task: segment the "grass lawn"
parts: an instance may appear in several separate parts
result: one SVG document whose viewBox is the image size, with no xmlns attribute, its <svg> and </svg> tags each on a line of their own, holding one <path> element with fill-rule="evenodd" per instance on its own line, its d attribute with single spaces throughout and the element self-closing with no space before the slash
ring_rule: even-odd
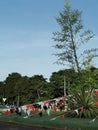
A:
<svg viewBox="0 0 98 130">
<path fill-rule="evenodd" d="M 64 117 L 64 118 L 63 120 L 61 116 L 59 116 L 63 113 L 61 112 L 55 112 L 57 113 L 51 112 L 50 116 L 49 116 L 44 112 L 41 118 L 38 113 L 33 113 L 32 112 L 33 116 L 29 118 L 25 118 L 24 119 L 25 115 L 20 116 L 15 113 L 11 116 L 9 116 L 6 114 L 0 114 L 0 119 L 1 121 L 5 121 L 15 123 L 28 125 L 33 126 L 33 125 L 36 126 L 43 126 L 55 128 L 62 128 L 68 130 L 71 128 L 73 130 L 98 130 L 98 119 L 97 119 L 93 122 L 90 121 L 93 119 L 86 119 L 70 118 Z"/>
</svg>

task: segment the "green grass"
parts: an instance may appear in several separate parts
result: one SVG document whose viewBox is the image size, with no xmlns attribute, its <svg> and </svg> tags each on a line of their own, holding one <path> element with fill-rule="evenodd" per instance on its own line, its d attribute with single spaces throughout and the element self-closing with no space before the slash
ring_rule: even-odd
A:
<svg viewBox="0 0 98 130">
<path fill-rule="evenodd" d="M 63 120 L 59 115 L 63 113 L 59 112 L 55 112 L 57 113 L 51 112 L 51 114 L 49 117 L 45 112 L 41 118 L 37 112 L 37 114 L 35 113 L 31 113 L 35 115 L 34 116 L 30 118 L 24 118 L 23 119 L 24 115 L 20 116 L 16 115 L 16 113 L 13 114 L 13 116 L 3 115 L 1 113 L 0 118 L 1 121 L 5 121 L 15 123 L 28 125 L 33 126 L 33 125 L 36 126 L 34 125 L 39 126 L 49 127 L 58 128 L 64 128 L 64 129 L 66 128 L 68 130 L 70 127 L 73 130 L 98 130 L 98 120 L 97 118 L 94 122 L 90 123 L 89 122 L 93 119 L 83 119 L 73 118 L 69 118 L 65 117 Z M 54 120 L 50 120 L 53 119 L 55 117 L 58 117 Z"/>
</svg>

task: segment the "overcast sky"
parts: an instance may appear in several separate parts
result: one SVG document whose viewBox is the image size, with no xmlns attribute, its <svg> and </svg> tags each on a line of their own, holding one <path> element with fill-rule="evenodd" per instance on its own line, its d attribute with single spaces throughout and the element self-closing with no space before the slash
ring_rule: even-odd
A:
<svg viewBox="0 0 98 130">
<path fill-rule="evenodd" d="M 51 47 L 54 45 L 54 41 L 52 40 L 53 34 L 51 34 L 59 29 L 58 25 L 55 19 L 59 14 L 59 12 L 63 10 L 65 2 L 65 0 L 0 0 L 0 81 L 1 81 L 5 80 L 7 76 L 13 72 L 17 72 L 24 76 L 26 75 L 30 77 L 37 74 L 41 75 L 42 74 L 45 78 L 49 78 L 51 76 L 52 72 L 58 72 L 56 71 L 66 68 L 63 66 L 59 66 L 55 64 L 53 64 L 56 60 L 56 56 L 55 58 L 52 54 L 56 51 Z M 98 10 L 98 0 L 70 0 L 72 8 L 74 9 L 78 9 L 83 12 L 82 13 L 82 17 L 83 23 L 85 29 L 91 29 L 96 35 L 96 36 L 91 42 L 89 46 L 94 47 L 98 47 L 98 20 L 97 16 Z M 96 61 L 96 66 L 98 67 L 97 63 Z"/>
</svg>

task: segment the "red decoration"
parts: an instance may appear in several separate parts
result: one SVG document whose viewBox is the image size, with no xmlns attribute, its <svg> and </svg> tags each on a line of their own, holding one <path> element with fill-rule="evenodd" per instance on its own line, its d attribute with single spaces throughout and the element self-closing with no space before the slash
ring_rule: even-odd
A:
<svg viewBox="0 0 98 130">
<path fill-rule="evenodd" d="M 95 90 L 94 92 L 97 96 L 98 94 L 98 90 Z"/>
<path fill-rule="evenodd" d="M 4 110 L 3 109 L 2 114 L 6 114 L 6 111 Z"/>
<path fill-rule="evenodd" d="M 11 107 L 13 108 L 10 108 L 11 113 L 12 112 L 16 111 L 16 107 Z"/>
<path fill-rule="evenodd" d="M 12 116 L 12 114 L 9 110 L 8 115 L 8 116 Z"/>
<path fill-rule="evenodd" d="M 96 102 L 95 105 L 98 106 L 98 102 Z"/>
<path fill-rule="evenodd" d="M 62 97 L 61 100 L 64 101 L 67 99 L 64 97 Z"/>
<path fill-rule="evenodd" d="M 31 109 L 33 112 L 35 110 L 34 106 L 32 106 Z"/>
<path fill-rule="evenodd" d="M 44 101 L 44 105 L 49 104 L 49 101 Z"/>
<path fill-rule="evenodd" d="M 58 104 L 58 106 L 62 105 L 62 102 L 59 101 Z"/>
<path fill-rule="evenodd" d="M 28 104 L 27 106 L 26 104 L 27 109 L 32 109 L 33 105 L 32 104 Z"/>
<path fill-rule="evenodd" d="M 54 112 L 58 111 L 57 110 L 56 106 L 54 106 Z"/>
<path fill-rule="evenodd" d="M 84 111 L 84 107 L 81 107 L 80 109 L 83 113 Z"/>
<path fill-rule="evenodd" d="M 61 116 L 62 120 L 64 120 L 64 116 L 65 118 L 64 114 L 62 115 Z"/>
<path fill-rule="evenodd" d="M 35 111 L 38 112 L 40 110 L 37 108 L 35 108 Z"/>
</svg>

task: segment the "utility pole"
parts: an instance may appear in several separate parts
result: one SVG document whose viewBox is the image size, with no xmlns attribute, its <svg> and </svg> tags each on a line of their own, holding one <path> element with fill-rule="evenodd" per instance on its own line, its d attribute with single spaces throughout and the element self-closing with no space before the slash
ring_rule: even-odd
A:
<svg viewBox="0 0 98 130">
<path fill-rule="evenodd" d="M 18 92 L 17 103 L 17 107 L 19 107 L 20 101 L 20 96 Z"/>
<path fill-rule="evenodd" d="M 66 97 L 66 79 L 64 75 L 64 97 Z"/>
</svg>

